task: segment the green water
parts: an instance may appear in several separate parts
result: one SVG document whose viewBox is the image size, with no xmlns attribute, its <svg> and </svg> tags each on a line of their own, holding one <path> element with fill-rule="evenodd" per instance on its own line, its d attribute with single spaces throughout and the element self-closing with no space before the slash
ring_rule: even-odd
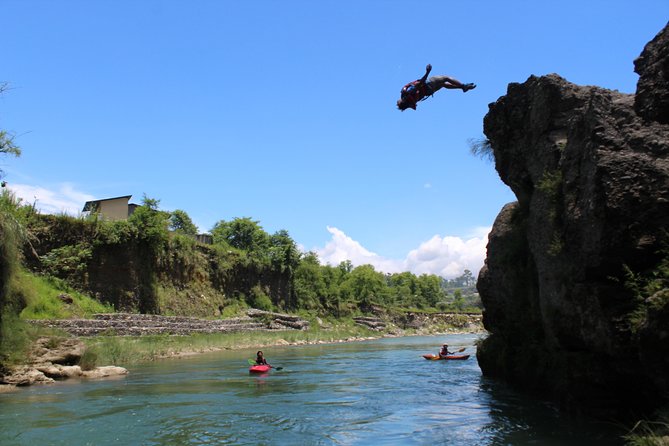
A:
<svg viewBox="0 0 669 446">
<path fill-rule="evenodd" d="M 453 335 L 436 337 L 411 337 L 332 345 L 269 348 L 264 350 L 271 364 L 284 368 L 262 376 L 249 375 L 247 361 L 255 351 L 231 351 L 152 363 L 131 367 L 128 377 L 110 380 L 68 381 L 46 386 L 34 386 L 14 393 L 0 395 L 0 445 L 201 445 L 218 444 L 253 445 L 620 445 L 618 426 L 581 419 L 575 420 L 562 417 L 549 405 L 520 396 L 504 386 L 483 378 L 475 361 L 474 335 Z M 444 340 L 454 348 L 465 346 L 472 357 L 465 361 L 425 361 L 420 354 L 434 353 Z"/>
</svg>

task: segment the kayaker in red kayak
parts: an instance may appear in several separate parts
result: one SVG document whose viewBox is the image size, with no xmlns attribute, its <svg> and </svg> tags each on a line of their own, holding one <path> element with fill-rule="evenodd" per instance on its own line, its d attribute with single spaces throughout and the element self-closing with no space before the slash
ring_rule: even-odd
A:
<svg viewBox="0 0 669 446">
<path fill-rule="evenodd" d="M 264 357 L 264 355 L 262 351 L 258 351 L 257 353 L 256 362 L 257 365 L 269 365 Z"/>
<path fill-rule="evenodd" d="M 443 358 L 444 357 L 451 355 L 452 355 L 456 352 L 450 352 L 448 349 L 448 344 L 443 344 L 443 345 L 439 353 L 439 356 Z"/>
</svg>

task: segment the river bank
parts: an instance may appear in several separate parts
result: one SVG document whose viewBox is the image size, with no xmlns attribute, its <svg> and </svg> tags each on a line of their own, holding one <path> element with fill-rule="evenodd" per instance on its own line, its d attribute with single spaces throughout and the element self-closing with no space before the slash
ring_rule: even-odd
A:
<svg viewBox="0 0 669 446">
<path fill-rule="evenodd" d="M 65 379 L 97 379 L 128 374 L 127 367 L 142 362 L 171 358 L 178 358 L 225 350 L 262 349 L 278 346 L 327 344 L 366 341 L 387 337 L 468 333 L 485 333 L 478 317 L 448 316 L 450 324 L 423 318 L 409 317 L 411 324 L 400 326 L 391 321 L 366 317 L 343 321 L 323 321 L 317 318 L 312 325 L 298 317 L 274 313 L 253 311 L 243 322 L 244 328 L 240 329 L 239 318 L 235 318 L 235 329 L 225 330 L 220 327 L 232 327 L 231 321 L 205 321 L 192 318 L 176 318 L 141 315 L 106 315 L 97 319 L 96 325 L 90 320 L 39 321 L 34 324 L 49 330 L 59 329 L 62 334 L 38 338 L 30 350 L 26 364 L 10 367 L 0 373 L 0 393 L 35 384 L 46 384 Z M 137 335 L 138 323 L 143 324 L 141 331 L 145 335 Z M 264 321 L 261 325 L 248 319 Z M 276 323 L 276 319 L 283 320 L 284 324 Z"/>
</svg>

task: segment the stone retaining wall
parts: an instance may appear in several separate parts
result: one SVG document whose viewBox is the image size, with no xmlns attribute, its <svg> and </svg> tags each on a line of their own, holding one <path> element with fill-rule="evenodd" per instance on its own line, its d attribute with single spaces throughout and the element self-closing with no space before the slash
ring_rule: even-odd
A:
<svg viewBox="0 0 669 446">
<path fill-rule="evenodd" d="M 309 323 L 299 317 L 277 313 L 264 312 L 259 310 L 249 310 L 248 316 L 223 320 L 210 320 L 186 317 L 123 313 L 97 314 L 91 319 L 43 320 L 32 320 L 27 322 L 40 326 L 59 329 L 75 336 L 115 335 L 120 336 L 131 336 L 164 334 L 175 335 L 188 335 L 196 333 L 216 333 L 250 331 L 298 329 L 302 330 L 308 328 Z"/>
<path fill-rule="evenodd" d="M 427 313 L 409 312 L 395 318 L 394 322 L 400 327 L 404 329 L 419 329 L 441 324 L 460 329 L 465 329 L 469 331 L 483 331 L 482 314 L 454 313 Z"/>
</svg>

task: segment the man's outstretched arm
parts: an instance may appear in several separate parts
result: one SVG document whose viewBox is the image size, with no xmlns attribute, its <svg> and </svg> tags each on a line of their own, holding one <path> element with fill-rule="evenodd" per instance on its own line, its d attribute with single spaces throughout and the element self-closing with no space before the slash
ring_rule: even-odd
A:
<svg viewBox="0 0 669 446">
<path fill-rule="evenodd" d="M 419 80 L 423 83 L 426 81 L 428 76 L 431 71 L 432 68 L 431 64 L 427 64 L 426 68 L 426 72 L 422 78 Z"/>
</svg>

